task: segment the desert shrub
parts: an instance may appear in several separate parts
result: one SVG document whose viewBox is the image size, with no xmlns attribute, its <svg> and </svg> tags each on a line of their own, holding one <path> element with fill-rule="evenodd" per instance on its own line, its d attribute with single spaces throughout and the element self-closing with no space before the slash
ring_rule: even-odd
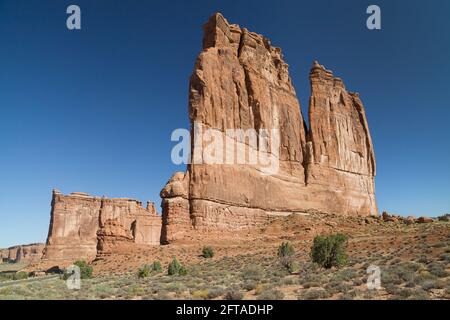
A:
<svg viewBox="0 0 450 320">
<path fill-rule="evenodd" d="M 440 260 L 447 262 L 450 262 L 450 253 L 444 253 L 439 256 Z"/>
<path fill-rule="evenodd" d="M 180 293 L 188 289 L 186 287 L 183 283 L 177 282 L 172 282 L 170 283 L 169 283 L 162 287 L 164 288 L 164 289 L 171 292 Z"/>
<path fill-rule="evenodd" d="M 0 281 L 5 281 L 14 280 L 14 275 L 16 274 L 10 273 L 0 273 Z"/>
<path fill-rule="evenodd" d="M 89 266 L 86 261 L 79 260 L 75 262 L 72 264 L 78 267 L 80 271 L 80 278 L 83 279 L 88 279 L 92 278 L 93 269 L 92 266 Z M 70 272 L 67 269 L 63 271 L 62 279 L 66 280 L 76 272 L 74 271 Z"/>
<path fill-rule="evenodd" d="M 396 272 L 389 269 L 382 272 L 381 273 L 381 281 L 383 285 L 399 285 L 403 283 L 402 279 L 400 277 Z"/>
<path fill-rule="evenodd" d="M 405 282 L 410 282 L 414 281 L 415 277 L 415 271 L 405 266 L 397 266 L 397 267 L 392 270 L 398 275 L 398 277 L 401 279 Z"/>
<path fill-rule="evenodd" d="M 428 296 L 427 292 L 420 288 L 416 288 L 418 289 L 411 289 L 411 293 L 409 297 L 407 298 L 410 300 L 429 300 L 429 296 Z"/>
<path fill-rule="evenodd" d="M 214 249 L 213 251 L 212 247 L 206 246 L 204 248 L 203 246 L 202 252 L 202 256 L 205 258 L 212 258 L 214 255 Z"/>
<path fill-rule="evenodd" d="M 169 263 L 168 268 L 168 275 L 175 275 L 179 274 L 179 273 L 181 266 L 181 265 L 176 258 L 175 256 L 172 261 Z"/>
<path fill-rule="evenodd" d="M 293 256 L 295 252 L 295 251 L 292 245 L 288 242 L 284 242 L 279 246 L 277 255 L 282 265 L 288 269 L 288 270 L 292 269 L 293 261 Z"/>
<path fill-rule="evenodd" d="M 428 259 L 429 260 L 426 256 L 422 255 L 417 259 L 418 264 L 419 263 L 425 264 L 428 263 Z"/>
<path fill-rule="evenodd" d="M 284 297 L 284 293 L 278 290 L 265 290 L 267 291 L 263 291 L 258 297 L 259 300 L 282 300 Z"/>
<path fill-rule="evenodd" d="M 172 299 L 168 292 L 164 290 L 160 290 L 162 291 L 158 291 L 155 296 L 152 297 L 156 300 L 168 300 Z"/>
<path fill-rule="evenodd" d="M 244 269 L 242 273 L 242 278 L 245 280 L 249 280 L 260 281 L 263 276 L 263 269 L 256 265 L 250 265 L 250 266 Z"/>
<path fill-rule="evenodd" d="M 280 283 L 283 285 L 291 285 L 295 284 L 295 283 L 294 279 L 290 278 L 284 278 L 282 279 L 281 279 Z"/>
<path fill-rule="evenodd" d="M 278 251 L 278 257 L 280 258 L 287 257 L 291 257 L 295 252 L 293 246 L 288 242 L 284 242 L 279 246 Z"/>
<path fill-rule="evenodd" d="M 250 281 L 252 280 L 248 281 L 245 281 L 243 285 L 242 284 L 242 288 L 246 290 L 246 291 L 250 291 L 256 289 L 257 285 L 258 284 L 254 281 Z"/>
<path fill-rule="evenodd" d="M 152 263 L 151 267 L 152 271 L 156 272 L 160 272 L 162 271 L 162 267 L 160 262 L 156 260 Z"/>
<path fill-rule="evenodd" d="M 427 267 L 428 271 L 433 275 L 440 278 L 444 278 L 448 276 L 448 272 L 446 270 L 444 265 L 438 262 L 431 262 Z"/>
<path fill-rule="evenodd" d="M 288 264 L 287 269 L 289 273 L 295 273 L 299 272 L 300 268 L 300 267 L 299 263 L 295 261 L 292 261 Z"/>
<path fill-rule="evenodd" d="M 28 273 L 24 271 L 20 271 L 16 273 L 15 273 L 13 277 L 14 280 L 20 280 L 27 279 L 28 277 Z"/>
<path fill-rule="evenodd" d="M 188 275 L 186 274 L 188 273 L 186 267 L 182 266 L 179 268 L 179 270 L 178 274 L 182 276 Z"/>
<path fill-rule="evenodd" d="M 143 267 L 139 269 L 138 273 L 138 277 L 140 278 L 144 278 L 148 277 L 151 273 L 151 267 L 148 265 L 144 265 Z"/>
<path fill-rule="evenodd" d="M 74 263 L 74 265 L 79 267 L 80 269 L 80 275 L 81 279 L 88 279 L 92 278 L 93 269 L 92 266 L 89 266 L 86 261 L 79 260 Z"/>
<path fill-rule="evenodd" d="M 191 293 L 192 298 L 197 299 L 207 299 L 209 295 L 209 290 L 205 289 L 203 290 L 198 290 Z"/>
<path fill-rule="evenodd" d="M 326 286 L 327 293 L 328 292 L 331 294 L 340 293 L 345 294 L 349 292 L 353 287 L 352 285 L 345 283 L 332 281 L 329 285 Z"/>
<path fill-rule="evenodd" d="M 342 300 L 354 300 L 355 296 L 352 291 L 348 293 L 344 293 L 340 295 L 339 299 Z"/>
<path fill-rule="evenodd" d="M 354 279 L 357 278 L 358 274 L 358 273 L 356 270 L 348 268 L 341 271 L 335 275 L 334 280 L 339 281 L 349 281 Z"/>
<path fill-rule="evenodd" d="M 414 292 L 414 290 L 409 288 L 399 288 L 396 293 L 394 297 L 395 298 L 397 298 L 403 300 L 410 297 Z"/>
<path fill-rule="evenodd" d="M 320 287 L 323 285 L 319 282 L 309 281 L 311 282 L 305 282 L 302 284 L 303 288 L 307 289 L 309 288 L 316 287 Z"/>
<path fill-rule="evenodd" d="M 329 293 L 326 290 L 322 289 L 311 289 L 304 293 L 303 298 L 303 299 L 308 300 L 324 299 L 329 297 Z"/>
<path fill-rule="evenodd" d="M 427 280 L 423 282 L 422 281 L 421 288 L 427 291 L 433 289 L 440 289 L 444 288 L 444 284 L 442 281 L 436 280 Z"/>
<path fill-rule="evenodd" d="M 313 245 L 311 249 L 311 258 L 313 262 L 326 269 L 330 268 L 334 266 L 338 267 L 347 264 L 347 255 L 345 251 L 345 248 L 348 238 L 345 234 L 335 234 L 326 237 L 324 236 L 317 236 L 314 238 Z"/>
<path fill-rule="evenodd" d="M 224 289 L 219 287 L 218 287 L 211 289 L 208 293 L 208 297 L 209 299 L 213 299 L 221 296 L 225 294 Z"/>
<path fill-rule="evenodd" d="M 243 298 L 243 293 L 241 291 L 234 289 L 232 289 L 227 291 L 224 298 L 226 299 L 224 300 L 242 300 Z"/>
<path fill-rule="evenodd" d="M 416 284 L 421 286 L 424 282 L 437 280 L 437 277 L 427 271 L 423 271 L 416 275 L 414 279 L 415 284 Z"/>
</svg>

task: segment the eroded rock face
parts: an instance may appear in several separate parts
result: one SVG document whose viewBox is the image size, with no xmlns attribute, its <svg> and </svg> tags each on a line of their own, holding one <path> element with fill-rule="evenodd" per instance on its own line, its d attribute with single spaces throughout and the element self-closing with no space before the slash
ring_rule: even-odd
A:
<svg viewBox="0 0 450 320">
<path fill-rule="evenodd" d="M 203 50 L 198 57 L 190 80 L 189 111 L 193 141 L 191 148 L 194 164 L 189 165 L 186 173 L 178 173 L 173 176 L 161 192 L 163 213 L 162 243 L 184 238 L 193 229 L 198 231 L 246 229 L 264 225 L 271 215 L 313 211 L 353 215 L 376 215 L 377 211 L 374 193 L 375 162 L 373 148 L 363 106 L 357 94 L 347 92 L 342 81 L 316 62 L 313 66 L 310 75 L 312 91 L 309 114 L 311 122 L 309 131 L 301 112 L 299 103 L 280 49 L 272 46 L 267 38 L 228 22 L 219 14 L 214 14 L 204 26 Z M 262 149 L 279 160 L 279 170 L 274 174 L 262 174 L 260 166 L 253 164 L 199 164 L 198 159 L 204 158 L 208 143 L 198 137 L 199 127 L 203 130 L 209 129 L 250 148 Z M 269 139 L 262 144 L 251 145 L 250 141 L 229 135 L 227 129 L 279 130 L 279 144 Z"/>
<path fill-rule="evenodd" d="M 318 189 L 323 188 L 334 193 L 327 201 L 332 204 L 327 209 L 331 211 L 352 214 L 377 214 L 374 180 L 375 172 L 375 156 L 364 108 L 358 94 L 347 92 L 341 79 L 334 77 L 332 72 L 316 62 L 314 62 L 310 75 L 311 87 L 311 95 L 309 108 L 310 128 L 308 135 L 308 143 L 312 146 L 307 151 L 308 162 L 306 166 L 308 187 Z"/>
<path fill-rule="evenodd" d="M 8 250 L 6 249 L 0 249 L 0 263 L 7 262 L 8 256 Z"/>
<path fill-rule="evenodd" d="M 0 249 L 0 262 L 19 263 L 24 263 L 33 264 L 39 262 L 42 257 L 43 251 L 46 244 L 38 243 L 33 244 L 21 245 L 14 246 L 7 249 Z"/>
<path fill-rule="evenodd" d="M 161 218 L 157 213 L 153 203 L 148 202 L 145 209 L 139 201 L 126 198 L 109 199 L 102 197 L 96 197 L 83 193 L 73 193 L 65 195 L 54 189 L 53 195 L 50 227 L 43 259 L 47 262 L 72 262 L 78 259 L 91 260 L 95 258 L 98 253 L 110 253 L 130 245 L 159 245 L 161 228 Z"/>
</svg>

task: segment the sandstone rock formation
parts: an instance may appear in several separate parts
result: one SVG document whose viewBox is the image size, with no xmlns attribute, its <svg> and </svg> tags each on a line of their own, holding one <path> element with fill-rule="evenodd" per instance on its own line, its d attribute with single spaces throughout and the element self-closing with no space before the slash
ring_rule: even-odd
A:
<svg viewBox="0 0 450 320">
<path fill-rule="evenodd" d="M 108 199 L 104 197 L 96 197 L 83 193 L 73 193 L 65 195 L 54 189 L 53 194 L 50 226 L 46 246 L 44 251 L 43 262 L 51 263 L 71 263 L 78 259 L 91 260 L 95 258 L 98 253 L 110 253 L 116 250 L 123 250 L 135 245 L 154 245 L 160 243 L 161 218 L 157 213 L 153 203 L 148 202 L 146 208 L 142 207 L 142 203 L 132 199 L 124 198 Z"/>
<path fill-rule="evenodd" d="M 42 256 L 45 244 L 39 243 L 33 243 L 35 244 L 19 245 L 15 246 L 5 249 L 0 249 L 0 262 L 18 263 L 22 262 L 23 263 L 27 263 L 31 264 L 39 262 Z"/>
<path fill-rule="evenodd" d="M 191 153 L 194 163 L 188 166 L 186 173 L 176 173 L 161 191 L 163 227 L 161 233 L 162 244 L 184 238 L 193 229 L 203 232 L 214 230 L 232 230 L 252 228 L 266 223 L 271 216 L 296 212 L 324 212 L 351 215 L 377 215 L 377 208 L 374 193 L 375 157 L 364 109 L 358 94 L 348 92 L 342 81 L 315 61 L 311 71 L 310 125 L 308 129 L 301 112 L 299 103 L 280 49 L 272 46 L 267 38 L 230 23 L 220 14 L 214 14 L 204 26 L 203 51 L 199 54 L 190 80 L 189 103 L 192 142 Z M 265 174 L 260 163 L 240 164 L 216 164 L 202 162 L 209 142 L 199 139 L 198 129 L 210 129 L 249 149 L 255 148 L 276 160 L 279 167 L 275 174 Z M 259 133 L 262 129 L 278 131 L 279 140 L 258 138 L 258 145 L 251 144 L 249 137 L 229 136 L 228 129 L 254 130 Z"/>
<path fill-rule="evenodd" d="M 0 263 L 7 262 L 8 262 L 8 249 L 0 249 Z"/>
<path fill-rule="evenodd" d="M 432 218 L 428 217 L 422 217 L 424 216 L 420 217 L 415 221 L 418 223 L 431 223 L 435 221 Z"/>
</svg>

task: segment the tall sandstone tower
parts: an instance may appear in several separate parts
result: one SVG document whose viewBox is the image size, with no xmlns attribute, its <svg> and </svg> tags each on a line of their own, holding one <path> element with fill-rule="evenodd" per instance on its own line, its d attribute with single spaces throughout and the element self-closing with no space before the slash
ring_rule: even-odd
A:
<svg viewBox="0 0 450 320">
<path fill-rule="evenodd" d="M 214 230 L 239 230 L 263 225 L 273 215 L 309 212 L 324 212 L 345 215 L 377 215 L 374 184 L 375 168 L 374 152 L 363 105 L 357 94 L 348 92 L 340 79 L 333 76 L 331 72 L 315 61 L 310 73 L 311 91 L 309 111 L 310 125 L 306 125 L 299 103 L 280 49 L 272 46 L 267 38 L 230 23 L 220 14 L 214 14 L 204 26 L 203 50 L 198 57 L 190 80 L 189 101 L 189 115 L 191 123 L 191 136 L 194 136 L 194 127 L 200 124 L 203 129 L 212 129 L 225 135 L 226 129 L 277 129 L 279 133 L 279 146 L 268 145 L 267 152 L 275 154 L 279 162 L 279 169 L 276 174 L 264 175 L 257 165 L 231 164 L 190 164 L 185 173 L 175 173 L 161 192 L 163 213 L 162 219 L 161 242 L 168 243 L 185 237 L 191 232 L 206 232 Z M 191 155 L 202 154 L 205 144 L 192 142 Z M 280 151 L 274 153 L 276 146 Z"/>
</svg>

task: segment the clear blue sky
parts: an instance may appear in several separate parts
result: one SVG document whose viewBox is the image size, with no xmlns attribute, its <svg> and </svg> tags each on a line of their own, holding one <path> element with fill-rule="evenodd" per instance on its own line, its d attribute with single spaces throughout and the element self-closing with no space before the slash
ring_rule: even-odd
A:
<svg viewBox="0 0 450 320">
<path fill-rule="evenodd" d="M 377 164 L 376 193 L 380 209 L 406 215 L 439 215 L 450 211 L 450 161 L 449 138 L 450 103 L 450 1 L 289 1 L 205 1 L 23 0 L 0 0 L 0 248 L 20 243 L 45 241 L 48 229 L 52 187 L 65 193 L 80 191 L 112 197 L 126 196 L 160 203 L 159 192 L 173 172 L 185 169 L 172 164 L 170 158 L 172 129 L 188 126 L 187 104 L 188 82 L 196 56 L 201 49 L 202 25 L 213 12 L 220 11 L 231 22 L 265 35 L 283 49 L 305 115 L 310 92 L 308 74 L 312 61 L 316 59 L 344 79 L 347 89 L 359 92 L 365 105 L 376 153 Z M 377 3 L 382 9 L 382 31 L 370 31 L 365 27 L 366 7 Z M 66 30 L 66 6 L 77 3 L 82 9 L 82 31 Z"/>
</svg>

